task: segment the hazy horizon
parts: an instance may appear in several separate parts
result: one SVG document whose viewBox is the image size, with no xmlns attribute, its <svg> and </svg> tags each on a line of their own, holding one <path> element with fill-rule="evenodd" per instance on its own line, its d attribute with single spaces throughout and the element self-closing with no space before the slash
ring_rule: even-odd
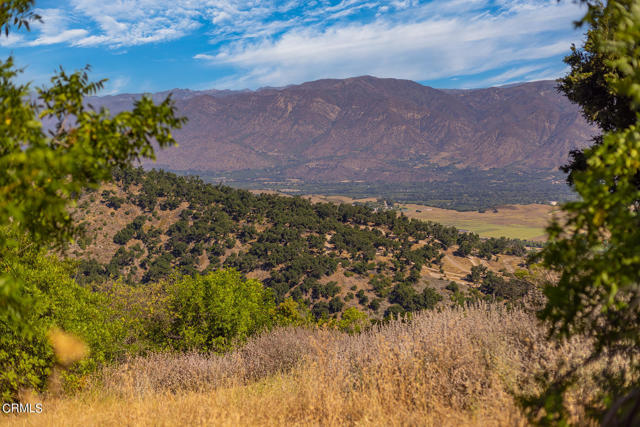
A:
<svg viewBox="0 0 640 427">
<path fill-rule="evenodd" d="M 264 86 L 253 89 L 249 88 L 231 89 L 225 89 L 212 87 L 208 88 L 196 89 L 185 87 L 179 87 L 149 92 L 142 91 L 138 92 L 123 92 L 111 94 L 99 94 L 95 96 L 137 95 L 147 93 L 166 93 L 176 91 L 207 92 L 256 92 L 264 90 L 280 90 L 309 83 L 325 80 L 345 80 L 369 77 L 377 79 L 386 79 L 410 81 L 426 87 L 430 87 L 438 90 L 447 91 L 458 91 L 479 90 L 493 88 L 502 88 L 513 87 L 530 83 L 534 83 L 550 81 L 555 81 L 555 79 L 545 79 L 520 81 L 498 85 L 494 85 L 479 87 L 463 87 L 459 88 L 451 87 L 435 87 L 418 81 L 407 79 L 399 79 L 392 77 L 380 77 L 369 75 L 359 75 L 350 77 L 338 78 L 327 77 L 293 84 L 289 84 L 281 86 Z"/>
</svg>

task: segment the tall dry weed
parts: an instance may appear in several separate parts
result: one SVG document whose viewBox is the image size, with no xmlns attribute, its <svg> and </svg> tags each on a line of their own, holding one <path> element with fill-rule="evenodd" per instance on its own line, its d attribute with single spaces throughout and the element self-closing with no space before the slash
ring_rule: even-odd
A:
<svg viewBox="0 0 640 427">
<path fill-rule="evenodd" d="M 245 346 L 227 355 L 158 354 L 132 359 L 121 365 L 107 369 L 84 392 L 74 396 L 46 399 L 44 414 L 11 419 L 19 425 L 435 425 L 525 425 L 526 421 L 515 403 L 514 394 L 535 391 L 534 374 L 542 368 L 551 369 L 561 361 L 580 362 L 587 354 L 587 344 L 578 340 L 555 346 L 547 342 L 544 329 L 529 312 L 489 304 L 467 309 L 446 309 L 418 314 L 409 322 L 396 321 L 353 336 L 330 330 L 295 328 L 279 329 L 251 339 Z M 581 403 L 592 391 L 585 381 L 573 391 L 575 421 L 582 420 Z"/>
</svg>

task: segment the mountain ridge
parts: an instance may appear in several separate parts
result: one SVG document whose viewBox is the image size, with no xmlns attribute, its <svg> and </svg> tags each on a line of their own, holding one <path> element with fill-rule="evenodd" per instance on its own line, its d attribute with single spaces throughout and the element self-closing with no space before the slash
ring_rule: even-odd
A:
<svg viewBox="0 0 640 427">
<path fill-rule="evenodd" d="M 173 92 L 179 113 L 189 118 L 189 122 L 175 134 L 180 146 L 160 151 L 156 165 L 170 170 L 208 173 L 269 170 L 283 178 L 320 182 L 337 182 L 343 180 L 383 181 L 392 183 L 423 182 L 438 179 L 435 166 L 484 169 L 503 168 L 555 170 L 566 161 L 569 150 L 587 145 L 595 130 L 582 117 L 578 108 L 557 92 L 553 81 L 530 82 L 506 87 L 454 91 L 431 88 L 412 81 L 361 76 L 345 79 L 325 79 L 279 88 L 263 88 L 253 91 L 201 91 L 179 90 Z M 126 108 L 137 95 L 92 98 L 91 103 L 116 111 Z M 168 92 L 152 95 L 159 100 Z"/>
</svg>

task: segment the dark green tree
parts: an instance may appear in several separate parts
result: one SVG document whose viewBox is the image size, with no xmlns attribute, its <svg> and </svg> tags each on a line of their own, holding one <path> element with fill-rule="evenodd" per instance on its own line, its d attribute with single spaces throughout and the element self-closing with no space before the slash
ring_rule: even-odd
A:
<svg viewBox="0 0 640 427">
<path fill-rule="evenodd" d="M 468 275 L 466 279 L 474 283 L 478 283 L 482 281 L 483 277 L 486 275 L 487 271 L 488 270 L 486 266 L 482 265 L 477 265 L 479 266 L 472 266 L 470 274 Z"/>
<path fill-rule="evenodd" d="M 640 170 L 640 117 L 637 113 L 640 106 L 640 0 L 613 1 L 604 4 L 590 4 L 589 11 L 583 21 L 590 26 L 583 59 L 577 57 L 570 76 L 564 81 L 567 89 L 574 87 L 586 114 L 601 124 L 605 133 L 599 143 L 583 151 L 583 167 L 572 169 L 572 182 L 581 199 L 562 206 L 567 218 L 564 224 L 553 223 L 548 227 L 549 243 L 540 256 L 545 266 L 559 274 L 559 281 L 545 286 L 547 302 L 539 317 L 550 323 L 552 336 L 561 339 L 577 335 L 587 336 L 593 344 L 592 352 L 580 366 L 566 366 L 560 376 L 546 380 L 544 392 L 528 401 L 533 419 L 546 424 L 559 424 L 569 422 L 563 394 L 580 375 L 586 375 L 583 368 L 592 367 L 596 373 L 592 376 L 600 385 L 601 393 L 590 404 L 593 416 L 600 416 L 604 425 L 640 425 L 640 189 L 637 178 Z M 625 362 L 621 369 L 611 369 L 616 358 Z M 582 76 L 577 70 L 586 71 Z"/>
<path fill-rule="evenodd" d="M 603 132 L 619 131 L 626 128 L 635 123 L 638 110 L 632 106 L 631 97 L 613 89 L 609 83 L 610 78 L 620 74 L 613 62 L 618 54 L 603 47 L 603 43 L 610 33 L 610 16 L 601 2 L 589 2 L 589 10 L 587 18 L 579 24 L 587 23 L 589 27 L 586 34 L 586 39 L 581 49 L 572 44 L 570 54 L 563 60 L 572 69 L 567 75 L 558 80 L 559 84 L 558 89 L 567 96 L 569 100 L 579 105 L 586 120 L 595 125 Z M 587 164 L 584 150 L 577 149 L 570 152 L 570 162 L 562 168 L 568 175 L 568 182 L 572 184 L 575 171 L 586 170 Z M 601 145 L 603 140 L 602 135 L 598 135 L 593 138 L 594 145 Z"/>
</svg>

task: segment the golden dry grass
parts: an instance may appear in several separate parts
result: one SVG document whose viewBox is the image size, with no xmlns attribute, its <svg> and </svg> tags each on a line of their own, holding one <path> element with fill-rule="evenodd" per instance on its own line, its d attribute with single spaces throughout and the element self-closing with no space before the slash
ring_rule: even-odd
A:
<svg viewBox="0 0 640 427">
<path fill-rule="evenodd" d="M 403 213 L 410 218 L 432 221 L 477 233 L 482 237 L 505 237 L 541 241 L 546 241 L 545 228 L 554 214 L 560 214 L 559 206 L 555 206 L 539 204 L 517 205 L 507 205 L 499 207 L 496 214 L 491 208 L 482 213 L 475 211 L 460 211 L 438 208 L 424 205 L 412 204 L 400 204 Z M 356 199 L 344 196 L 304 195 L 303 197 L 307 198 L 313 202 L 345 203 L 350 204 L 356 202 L 364 203 L 369 202 L 376 202 L 375 198 Z"/>
<path fill-rule="evenodd" d="M 542 368 L 552 368 L 560 360 L 582 361 L 587 351 L 587 345 L 579 340 L 555 347 L 545 340 L 545 332 L 529 312 L 488 305 L 465 310 L 452 309 L 418 314 L 411 323 L 395 322 L 353 337 L 334 331 L 293 328 L 276 330 L 250 340 L 244 347 L 223 356 L 157 354 L 134 359 L 106 370 L 91 381 L 85 390 L 70 396 L 45 396 L 43 414 L 0 418 L 3 424 L 31 426 L 254 425 L 492 425 L 525 425 L 526 421 L 514 400 L 513 393 L 536 390 L 532 375 Z M 580 402 L 587 399 L 593 388 L 585 382 L 572 391 L 574 421 L 582 420 Z"/>
<path fill-rule="evenodd" d="M 546 240 L 545 228 L 554 214 L 559 214 L 558 207 L 540 204 L 518 205 L 509 205 L 497 208 L 499 212 L 495 213 L 490 209 L 483 213 L 472 211 L 462 212 L 420 205 L 408 204 L 403 204 L 404 214 L 411 218 L 432 221 L 474 232 L 483 237 L 507 237 L 542 241 Z"/>
</svg>

